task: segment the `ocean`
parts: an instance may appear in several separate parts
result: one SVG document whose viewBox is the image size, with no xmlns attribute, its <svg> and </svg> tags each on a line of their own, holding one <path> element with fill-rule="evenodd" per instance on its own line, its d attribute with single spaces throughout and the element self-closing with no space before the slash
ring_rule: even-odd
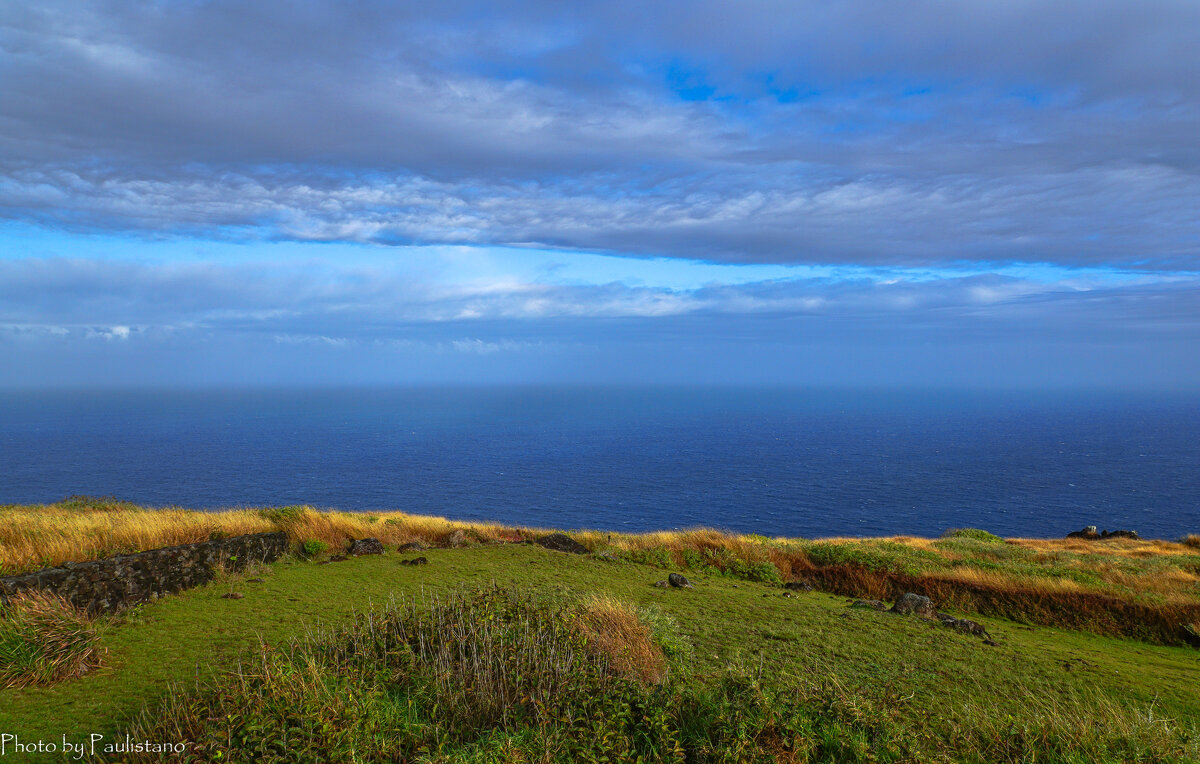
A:
<svg viewBox="0 0 1200 764">
<path fill-rule="evenodd" d="M 367 390 L 0 392 L 0 503 L 46 503 L 76 494 L 109 495 L 143 504 L 211 508 L 300 504 L 354 511 L 389 510 L 534 526 L 639 531 L 703 526 L 775 536 L 936 535 L 951 527 L 979 527 L 1006 536 L 1059 536 L 1087 525 L 1135 530 L 1148 537 L 1171 538 L 1200 531 L 1200 397 L 1177 395 L 904 392 L 803 390 L 536 387 L 532 388 Z"/>
</svg>

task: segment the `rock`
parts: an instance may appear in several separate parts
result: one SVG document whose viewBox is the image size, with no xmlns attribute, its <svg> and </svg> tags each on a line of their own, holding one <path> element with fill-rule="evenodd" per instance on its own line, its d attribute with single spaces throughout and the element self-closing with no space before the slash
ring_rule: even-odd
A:
<svg viewBox="0 0 1200 764">
<path fill-rule="evenodd" d="M 593 556 L 597 559 L 602 560 L 608 562 L 617 562 L 618 558 L 608 551 L 603 551 Z"/>
<path fill-rule="evenodd" d="M 222 598 L 227 599 L 240 599 L 244 598 L 244 594 L 239 592 L 230 592 L 223 595 L 222 594 Z"/>
<path fill-rule="evenodd" d="M 967 619 L 960 619 L 945 613 L 938 612 L 936 616 L 943 626 L 954 629 L 963 633 L 984 637 L 985 638 L 989 637 L 985 627 L 978 623 Z"/>
<path fill-rule="evenodd" d="M 788 598 L 792 598 L 795 596 L 790 592 L 786 591 L 781 594 L 781 597 Z"/>
<path fill-rule="evenodd" d="M 884 602 L 877 600 L 856 600 L 848 607 L 872 609 L 879 611 L 887 611 L 887 606 Z"/>
<path fill-rule="evenodd" d="M 418 541 L 412 541 L 400 545 L 397 549 L 398 552 L 410 552 L 423 551 L 426 549 L 425 545 Z"/>
<path fill-rule="evenodd" d="M 676 573 L 671 573 L 668 577 L 668 582 L 670 586 L 677 588 L 693 588 L 692 583 L 687 578 L 680 574 Z"/>
<path fill-rule="evenodd" d="M 937 612 L 931 599 L 927 597 L 910 592 L 902 595 L 897 599 L 890 612 L 901 614 L 913 614 L 925 618 L 937 618 Z"/>
<path fill-rule="evenodd" d="M 952 628 L 963 633 L 989 638 L 990 636 L 982 625 L 976 622 L 965 619 L 958 619 L 952 624 L 946 624 Z"/>
<path fill-rule="evenodd" d="M 428 560 L 424 556 L 409 560 L 404 560 L 400 561 L 400 565 L 423 565 L 428 564 Z"/>
<path fill-rule="evenodd" d="M 991 646 L 998 646 L 998 643 L 991 639 L 984 639 L 982 643 Z"/>
<path fill-rule="evenodd" d="M 585 554 L 590 551 L 586 547 L 565 534 L 560 532 L 555 532 L 537 539 L 535 543 L 545 548 L 566 553 L 579 554 Z"/>
<path fill-rule="evenodd" d="M 328 562 L 337 562 L 346 561 L 348 558 L 344 555 L 336 555 L 329 558 Z"/>
<path fill-rule="evenodd" d="M 814 590 L 813 586 L 806 581 L 796 581 L 792 582 L 784 583 L 784 588 L 793 591 L 799 591 L 810 592 Z"/>
<path fill-rule="evenodd" d="M 661 580 L 654 583 L 654 587 L 666 588 L 669 586 L 668 582 L 665 580 Z"/>
<path fill-rule="evenodd" d="M 1122 530 L 1097 532 L 1096 526 L 1087 526 L 1079 531 L 1075 531 L 1067 534 L 1066 538 L 1071 539 L 1097 540 L 1102 539 L 1117 538 L 1121 538 L 1137 540 L 1140 538 L 1137 532 L 1132 530 Z"/>
<path fill-rule="evenodd" d="M 357 556 L 373 554 L 384 554 L 384 548 L 381 542 L 375 538 L 363 538 L 365 539 L 353 540 L 348 548 L 348 554 L 352 556 Z"/>
<path fill-rule="evenodd" d="M 252 578 L 247 580 L 248 583 L 265 583 L 265 579 L 259 578 Z"/>
<path fill-rule="evenodd" d="M 451 547 L 459 547 L 464 546 L 467 542 L 467 538 L 465 532 L 460 529 L 451 533 L 447 539 L 447 544 Z"/>
<path fill-rule="evenodd" d="M 1140 538 L 1136 531 L 1128 530 L 1122 530 L 1110 531 L 1106 530 L 1102 532 L 1101 537 L 1106 539 L 1111 538 L 1123 538 L 1137 540 Z"/>
</svg>

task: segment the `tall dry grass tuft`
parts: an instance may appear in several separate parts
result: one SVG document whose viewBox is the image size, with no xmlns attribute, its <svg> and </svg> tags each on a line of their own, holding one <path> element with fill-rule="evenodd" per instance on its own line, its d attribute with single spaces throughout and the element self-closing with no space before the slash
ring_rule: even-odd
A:
<svg viewBox="0 0 1200 764">
<path fill-rule="evenodd" d="M 1200 534 L 1189 534 L 1181 539 L 1182 544 L 1191 548 L 1200 549 Z"/>
<path fill-rule="evenodd" d="M 49 685 L 79 676 L 100 665 L 100 652 L 97 646 L 99 632 L 94 621 L 83 612 L 56 595 L 38 591 L 14 594 L 6 604 L 0 604 L 0 688 L 14 688 L 35 685 Z"/>
<path fill-rule="evenodd" d="M 588 645 L 607 660 L 610 669 L 623 676 L 646 683 L 660 683 L 665 677 L 667 662 L 662 649 L 655 643 L 651 628 L 641 621 L 637 612 L 628 604 L 608 596 L 597 596 L 584 603 L 578 625 L 588 641 Z"/>
</svg>

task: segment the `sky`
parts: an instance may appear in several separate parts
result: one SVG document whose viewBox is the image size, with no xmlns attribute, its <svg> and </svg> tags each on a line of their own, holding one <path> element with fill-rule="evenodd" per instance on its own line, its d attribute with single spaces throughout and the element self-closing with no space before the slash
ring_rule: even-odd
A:
<svg viewBox="0 0 1200 764">
<path fill-rule="evenodd" d="M 0 387 L 645 383 L 1165 390 L 1195 392 L 1200 386 L 1200 6 L 1193 1 L 934 1 L 482 3 L 160 1 L 0 2 Z"/>
</svg>

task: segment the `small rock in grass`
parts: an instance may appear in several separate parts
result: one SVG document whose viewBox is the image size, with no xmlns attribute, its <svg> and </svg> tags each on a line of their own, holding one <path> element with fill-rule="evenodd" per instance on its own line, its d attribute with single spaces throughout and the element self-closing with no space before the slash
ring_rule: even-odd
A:
<svg viewBox="0 0 1200 764">
<path fill-rule="evenodd" d="M 244 594 L 239 592 L 230 592 L 223 595 L 222 594 L 222 598 L 227 599 L 240 599 L 244 598 Z"/>
<path fill-rule="evenodd" d="M 792 598 L 795 596 L 789 592 L 784 591 L 781 595 L 782 597 L 787 598 Z"/>
<path fill-rule="evenodd" d="M 381 542 L 375 538 L 363 538 L 365 539 L 354 540 L 349 544 L 348 555 L 355 556 L 374 554 L 384 554 L 384 548 Z"/>
<path fill-rule="evenodd" d="M 425 545 L 418 541 L 412 541 L 400 545 L 397 549 L 398 552 L 409 552 L 422 551 L 426 549 Z"/>
<path fill-rule="evenodd" d="M 668 582 L 670 586 L 678 588 L 693 588 L 692 583 L 687 578 L 680 574 L 676 573 L 671 573 L 668 577 Z"/>
<path fill-rule="evenodd" d="M 346 561 L 348 558 L 344 555 L 337 555 L 329 557 L 329 562 L 337 562 Z"/>
<path fill-rule="evenodd" d="M 937 618 L 937 612 L 931 598 L 909 592 L 902 595 L 897 599 L 890 612 L 901 614 L 913 614 L 925 618 Z"/>
<path fill-rule="evenodd" d="M 418 557 L 411 560 L 404 560 L 400 561 L 400 565 L 423 565 L 428 564 L 428 560 L 424 556 Z"/>
<path fill-rule="evenodd" d="M 557 551 L 575 554 L 585 554 L 589 552 L 588 548 L 561 532 L 555 532 L 537 539 L 535 543 L 545 548 Z"/>
<path fill-rule="evenodd" d="M 810 592 L 814 590 L 813 586 L 806 581 L 795 581 L 784 584 L 784 588 L 793 591 L 799 591 Z"/>
<path fill-rule="evenodd" d="M 879 600 L 856 600 L 848 607 L 871 609 L 879 611 L 885 611 L 888 609 L 886 604 Z"/>
<path fill-rule="evenodd" d="M 666 588 L 669 586 L 668 582 L 665 580 L 660 580 L 653 584 L 655 587 Z"/>
<path fill-rule="evenodd" d="M 252 578 L 247 580 L 248 583 L 265 583 L 265 579 L 259 578 Z"/>
</svg>

